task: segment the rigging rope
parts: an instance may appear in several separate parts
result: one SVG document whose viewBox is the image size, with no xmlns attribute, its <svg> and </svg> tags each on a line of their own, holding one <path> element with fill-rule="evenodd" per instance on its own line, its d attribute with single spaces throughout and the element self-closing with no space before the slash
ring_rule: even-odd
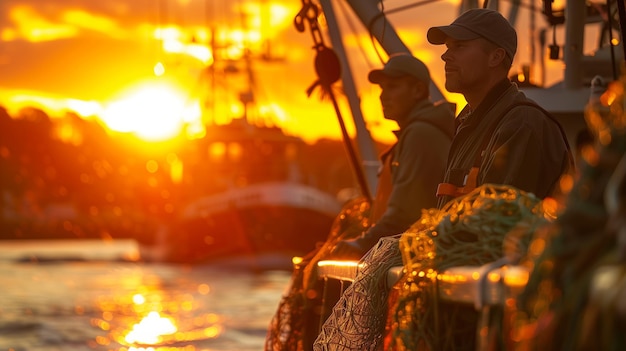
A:
<svg viewBox="0 0 626 351">
<path fill-rule="evenodd" d="M 626 45 L 623 44 L 626 39 L 626 10 L 624 2 L 618 0 L 617 2 L 619 22 L 620 27 L 621 31 L 620 30 L 624 58 L 626 61 Z"/>
<path fill-rule="evenodd" d="M 362 167 L 349 135 L 332 86 L 341 76 L 341 68 L 339 59 L 334 51 L 325 45 L 323 38 L 317 19 L 320 12 L 319 7 L 311 2 L 311 0 L 302 0 L 302 7 L 294 19 L 294 24 L 297 30 L 301 32 L 305 32 L 305 23 L 309 24 L 310 31 L 314 42 L 313 48 L 316 52 L 314 68 L 319 78 L 306 90 L 309 97 L 318 86 L 322 92 L 322 97 L 329 97 L 332 103 L 339 122 L 345 146 L 359 184 L 361 192 L 366 199 L 371 202 L 372 198 Z"/>
</svg>

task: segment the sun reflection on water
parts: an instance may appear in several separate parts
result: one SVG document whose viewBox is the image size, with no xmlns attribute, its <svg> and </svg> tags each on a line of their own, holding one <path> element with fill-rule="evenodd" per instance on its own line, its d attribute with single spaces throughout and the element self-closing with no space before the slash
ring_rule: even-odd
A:
<svg viewBox="0 0 626 351">
<path fill-rule="evenodd" d="M 102 313 L 101 318 L 92 319 L 92 325 L 108 333 L 106 337 L 98 337 L 93 343 L 103 346 L 109 346 L 118 345 L 117 351 L 135 351 L 196 350 L 195 346 L 190 344 L 217 338 L 224 333 L 223 319 L 220 315 L 213 313 L 200 313 L 202 302 L 197 299 L 198 295 L 187 293 L 180 293 L 166 294 L 153 286 L 144 286 L 133 292 L 121 295 L 111 299 L 103 299 L 99 301 L 98 306 Z M 200 284 L 197 288 L 197 293 L 201 296 L 207 295 L 211 290 L 207 284 Z"/>
<path fill-rule="evenodd" d="M 134 325 L 131 331 L 125 337 L 126 342 L 130 343 L 151 344 L 149 345 L 160 343 L 162 340 L 161 336 L 174 334 L 177 330 L 177 328 L 169 318 L 161 317 L 159 313 L 155 311 L 152 311 L 138 323 Z"/>
</svg>

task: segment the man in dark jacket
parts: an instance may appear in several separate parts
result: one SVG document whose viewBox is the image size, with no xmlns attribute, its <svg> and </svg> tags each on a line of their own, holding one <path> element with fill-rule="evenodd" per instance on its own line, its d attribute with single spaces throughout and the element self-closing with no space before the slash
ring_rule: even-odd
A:
<svg viewBox="0 0 626 351">
<path fill-rule="evenodd" d="M 468 10 L 447 26 L 431 27 L 426 35 L 430 43 L 438 45 L 445 44 L 447 49 L 441 57 L 445 64 L 445 87 L 449 92 L 462 93 L 468 103 L 456 119 L 456 132 L 451 148 L 443 183 L 438 186 L 439 209 L 452 198 L 469 192 L 479 185 L 490 183 L 510 185 L 544 198 L 559 191 L 559 180 L 565 174 L 573 171 L 574 164 L 567 140 L 559 123 L 529 99 L 507 78 L 517 47 L 517 32 L 504 17 L 496 11 L 482 8 Z"/>
<path fill-rule="evenodd" d="M 420 218 L 422 209 L 434 208 L 437 204 L 436 189 L 443 176 L 447 157 L 454 129 L 454 112 L 448 103 L 434 104 L 429 99 L 430 74 L 426 66 L 415 57 L 405 54 L 391 56 L 384 68 L 371 71 L 368 76 L 369 81 L 381 87 L 380 101 L 385 119 L 396 121 L 400 129 L 395 132 L 398 141 L 381 157 L 383 164 L 379 177 L 379 183 L 372 210 L 372 226 L 358 239 L 339 242 L 333 251 L 333 257 L 358 259 L 377 243 L 381 237 L 401 234 Z"/>
</svg>

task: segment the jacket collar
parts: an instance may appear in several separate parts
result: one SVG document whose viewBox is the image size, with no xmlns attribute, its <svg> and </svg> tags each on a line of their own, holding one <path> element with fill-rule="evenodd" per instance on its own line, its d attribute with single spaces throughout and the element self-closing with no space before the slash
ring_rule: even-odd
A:
<svg viewBox="0 0 626 351">
<path fill-rule="evenodd" d="M 498 83 L 490 90 L 482 101 L 474 111 L 470 110 L 469 106 L 466 106 L 456 119 L 457 127 L 464 126 L 470 126 L 478 124 L 482 118 L 471 118 L 474 116 L 483 116 L 499 99 L 508 89 L 512 84 L 508 78 L 505 78 Z"/>
</svg>

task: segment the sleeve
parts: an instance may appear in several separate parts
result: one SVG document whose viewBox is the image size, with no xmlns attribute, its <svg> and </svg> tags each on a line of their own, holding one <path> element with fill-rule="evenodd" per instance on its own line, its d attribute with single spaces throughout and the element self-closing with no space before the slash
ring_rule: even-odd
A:
<svg viewBox="0 0 626 351">
<path fill-rule="evenodd" d="M 437 185 L 442 181 L 451 141 L 441 130 L 427 123 L 420 122 L 409 126 L 399 140 L 392 162 L 392 190 L 384 214 L 368 231 L 365 236 L 375 243 L 380 237 L 401 234 L 420 218 L 423 209 L 436 207 L 437 201 L 436 193 Z"/>
</svg>

